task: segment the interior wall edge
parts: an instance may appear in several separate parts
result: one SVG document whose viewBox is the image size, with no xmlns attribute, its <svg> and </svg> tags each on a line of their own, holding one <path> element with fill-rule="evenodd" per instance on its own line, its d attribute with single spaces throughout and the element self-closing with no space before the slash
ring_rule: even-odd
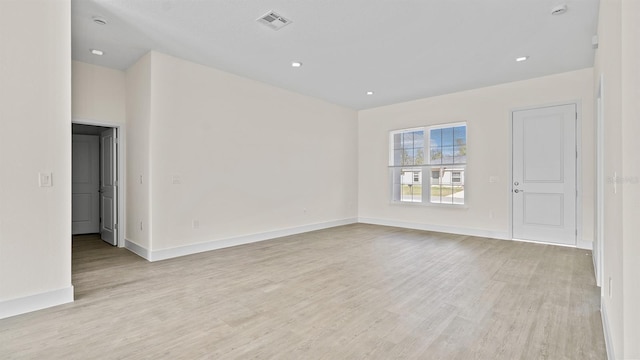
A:
<svg viewBox="0 0 640 360">
<path fill-rule="evenodd" d="M 124 245 L 126 249 L 143 258 L 150 261 L 151 257 L 151 251 L 144 247 L 138 244 L 131 240 L 125 238 Z"/>
</svg>

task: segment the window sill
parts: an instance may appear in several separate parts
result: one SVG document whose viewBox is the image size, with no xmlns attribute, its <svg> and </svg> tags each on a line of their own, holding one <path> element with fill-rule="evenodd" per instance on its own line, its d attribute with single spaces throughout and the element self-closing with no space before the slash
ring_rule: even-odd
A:
<svg viewBox="0 0 640 360">
<path fill-rule="evenodd" d="M 470 208 L 468 204 L 446 204 L 434 203 L 428 202 L 430 203 L 418 202 L 411 202 L 391 201 L 389 205 L 396 206 L 421 207 L 429 208 L 448 209 L 463 210 L 467 210 Z"/>
</svg>

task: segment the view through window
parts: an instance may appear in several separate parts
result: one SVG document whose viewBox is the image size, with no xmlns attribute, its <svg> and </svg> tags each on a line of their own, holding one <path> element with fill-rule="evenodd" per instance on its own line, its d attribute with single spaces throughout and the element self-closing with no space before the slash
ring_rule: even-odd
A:
<svg viewBox="0 0 640 360">
<path fill-rule="evenodd" d="M 434 126 L 400 130 L 390 133 L 390 162 L 389 166 L 392 186 L 392 201 L 414 203 L 465 204 L 464 194 L 467 147 L 467 141 L 466 124 L 462 123 Z M 431 174 L 423 178 L 423 173 Z"/>
</svg>

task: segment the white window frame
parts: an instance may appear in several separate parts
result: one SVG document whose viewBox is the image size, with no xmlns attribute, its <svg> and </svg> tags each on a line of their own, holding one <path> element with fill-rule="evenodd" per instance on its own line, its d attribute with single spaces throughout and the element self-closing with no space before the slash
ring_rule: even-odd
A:
<svg viewBox="0 0 640 360">
<path fill-rule="evenodd" d="M 417 127 L 413 128 L 403 129 L 398 130 L 394 130 L 389 133 L 389 143 L 388 147 L 389 153 L 389 167 L 396 167 L 400 165 L 394 165 L 393 160 L 394 162 L 394 149 L 392 145 L 394 142 L 394 135 L 403 133 L 412 132 L 423 130 L 423 131 L 427 128 L 425 127 Z M 425 160 L 427 155 L 425 152 Z M 411 167 L 412 166 L 406 165 L 407 167 Z M 427 139 L 425 134 L 425 141 Z"/>
<path fill-rule="evenodd" d="M 456 122 L 450 123 L 431 125 L 389 131 L 389 142 L 388 146 L 389 154 L 390 185 L 391 191 L 391 199 L 392 203 L 401 204 L 410 204 L 426 206 L 467 207 L 466 196 L 463 199 L 463 203 L 452 203 L 432 202 L 431 195 L 431 187 L 433 179 L 433 170 L 437 168 L 448 167 L 455 167 L 460 176 L 466 195 L 466 176 L 459 172 L 466 172 L 467 162 L 460 164 L 431 164 L 431 131 L 439 129 L 453 128 L 462 126 L 466 127 L 465 144 L 468 150 L 468 127 L 466 122 Z M 394 135 L 417 131 L 423 131 L 424 135 L 424 147 L 423 151 L 425 164 L 420 165 L 394 165 Z M 419 169 L 422 173 L 421 178 L 422 194 L 421 201 L 402 201 L 402 186 L 401 182 L 396 183 L 394 180 L 394 171 L 410 170 L 415 171 Z M 394 198 L 394 193 L 398 190 L 393 187 L 400 184 L 399 198 Z M 451 175 L 453 182 L 453 169 Z"/>
</svg>

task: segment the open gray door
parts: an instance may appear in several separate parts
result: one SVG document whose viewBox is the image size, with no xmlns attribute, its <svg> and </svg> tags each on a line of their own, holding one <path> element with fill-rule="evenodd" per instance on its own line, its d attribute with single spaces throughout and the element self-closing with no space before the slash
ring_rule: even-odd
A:
<svg viewBox="0 0 640 360">
<path fill-rule="evenodd" d="M 72 134 L 72 235 L 83 234 L 98 233 L 100 227 L 99 198 L 99 137 L 91 135 L 82 135 Z"/>
<path fill-rule="evenodd" d="M 100 185 L 100 206 L 101 220 L 100 229 L 101 239 L 110 244 L 116 246 L 118 241 L 117 230 L 117 191 L 117 144 L 116 129 L 111 128 L 102 132 L 100 138 L 100 154 L 101 158 Z"/>
</svg>

